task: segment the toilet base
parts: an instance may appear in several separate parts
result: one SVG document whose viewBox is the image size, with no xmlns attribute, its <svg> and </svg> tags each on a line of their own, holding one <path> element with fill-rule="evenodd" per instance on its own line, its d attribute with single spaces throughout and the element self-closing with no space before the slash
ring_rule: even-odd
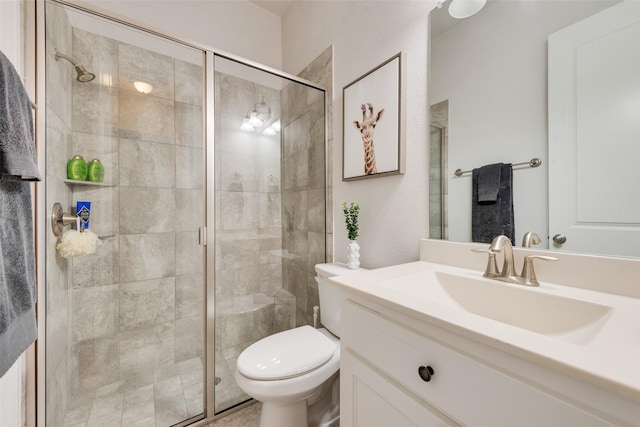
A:
<svg viewBox="0 0 640 427">
<path fill-rule="evenodd" d="M 299 402 L 288 404 L 284 404 L 263 402 L 259 427 L 308 427 L 307 418 L 307 403 L 305 399 Z"/>
</svg>

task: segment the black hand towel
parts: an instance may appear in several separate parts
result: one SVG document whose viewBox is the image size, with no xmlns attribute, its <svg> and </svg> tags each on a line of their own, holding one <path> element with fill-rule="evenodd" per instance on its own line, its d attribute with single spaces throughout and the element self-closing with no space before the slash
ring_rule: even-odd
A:
<svg viewBox="0 0 640 427">
<path fill-rule="evenodd" d="M 503 163 L 494 164 L 483 166 L 479 168 L 477 182 L 478 202 L 482 203 L 487 202 L 496 202 L 497 200 L 500 187 L 500 181 Z"/>
<path fill-rule="evenodd" d="M 495 201 L 486 201 L 491 192 L 482 189 L 485 201 L 479 200 L 480 186 L 479 181 L 480 173 L 482 168 L 473 169 L 472 188 L 472 242 L 491 243 L 496 236 L 502 234 L 510 238 L 513 245 L 515 234 L 512 183 L 512 164 L 498 164 L 500 173 L 498 180 L 498 191 Z M 497 182 L 495 176 L 488 174 L 491 178 L 489 184 Z M 497 169 L 494 165 L 489 165 L 493 171 Z"/>
</svg>

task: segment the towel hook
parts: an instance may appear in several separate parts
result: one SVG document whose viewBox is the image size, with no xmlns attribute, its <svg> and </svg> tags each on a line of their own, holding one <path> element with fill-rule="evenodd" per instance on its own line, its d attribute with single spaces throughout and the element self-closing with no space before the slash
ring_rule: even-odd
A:
<svg viewBox="0 0 640 427">
<path fill-rule="evenodd" d="M 62 206 L 59 202 L 55 202 L 52 207 L 51 214 L 51 225 L 53 234 L 58 238 L 62 233 L 63 227 L 77 222 L 76 216 L 64 212 Z"/>
</svg>

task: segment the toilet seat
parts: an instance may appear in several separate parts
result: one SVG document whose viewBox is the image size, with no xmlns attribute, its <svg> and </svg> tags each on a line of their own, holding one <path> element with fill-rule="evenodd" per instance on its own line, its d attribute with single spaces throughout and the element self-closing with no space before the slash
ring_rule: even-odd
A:
<svg viewBox="0 0 640 427">
<path fill-rule="evenodd" d="M 262 339 L 248 347 L 239 357 L 237 361 L 237 369 L 245 377 L 258 380 L 276 380 L 297 377 L 313 370 L 327 362 L 339 348 L 337 344 L 315 328 L 307 325 L 278 333 Z"/>
</svg>

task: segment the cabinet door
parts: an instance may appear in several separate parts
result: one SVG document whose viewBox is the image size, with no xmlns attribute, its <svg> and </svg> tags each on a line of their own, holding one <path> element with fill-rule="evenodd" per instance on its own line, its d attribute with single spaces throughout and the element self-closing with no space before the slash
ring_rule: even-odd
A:
<svg viewBox="0 0 640 427">
<path fill-rule="evenodd" d="M 387 379 L 361 361 L 358 357 L 347 350 L 342 352 L 341 359 L 341 427 L 430 427 L 453 426 L 457 425 L 416 397 L 411 393 L 400 388 L 393 382 Z"/>
<path fill-rule="evenodd" d="M 406 328 L 387 317 L 347 301 L 343 306 L 341 348 L 365 361 L 372 370 L 384 376 L 410 394 L 451 419 L 463 425 L 475 427 L 523 427 L 560 426 L 601 427 L 615 425 L 603 419 L 530 384 L 513 375 L 489 365 L 482 361 Z M 418 367 L 426 364 L 432 366 L 435 371 L 433 379 L 427 383 L 418 376 Z M 496 352 L 496 360 L 500 360 L 501 354 Z"/>
</svg>

